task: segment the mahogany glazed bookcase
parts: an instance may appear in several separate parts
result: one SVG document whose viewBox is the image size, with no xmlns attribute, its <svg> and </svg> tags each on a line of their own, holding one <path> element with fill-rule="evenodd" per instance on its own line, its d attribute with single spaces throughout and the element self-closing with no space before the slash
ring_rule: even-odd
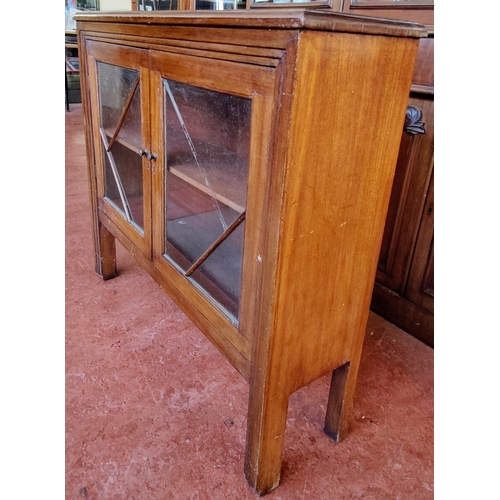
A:
<svg viewBox="0 0 500 500">
<path fill-rule="evenodd" d="M 426 30 L 416 23 L 385 20 L 303 9 L 271 11 L 81 13 L 76 16 L 82 75 L 82 90 L 95 249 L 95 269 L 104 280 L 116 276 L 115 240 L 121 242 L 250 384 L 244 473 L 252 489 L 260 495 L 278 486 L 289 395 L 327 373 L 333 372 L 324 431 L 336 442 L 346 435 L 383 231 L 419 39 Z"/>
</svg>

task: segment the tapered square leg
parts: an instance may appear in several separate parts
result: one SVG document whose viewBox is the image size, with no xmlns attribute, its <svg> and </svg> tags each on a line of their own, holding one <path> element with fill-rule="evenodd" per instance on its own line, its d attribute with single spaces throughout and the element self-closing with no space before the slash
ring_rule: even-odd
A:
<svg viewBox="0 0 500 500">
<path fill-rule="evenodd" d="M 105 280 L 115 277 L 117 273 L 116 264 L 116 249 L 115 238 L 99 221 L 98 225 L 98 229 L 96 237 L 97 239 L 95 247 L 96 247 L 95 263 L 96 267 L 96 272 Z"/>
<path fill-rule="evenodd" d="M 333 370 L 327 408 L 324 431 L 331 439 L 337 442 L 344 438 L 348 431 L 351 412 L 354 397 L 356 373 L 358 371 L 352 368 L 350 361 Z"/>
<path fill-rule="evenodd" d="M 245 463 L 245 474 L 250 487 L 259 495 L 263 495 L 271 491 L 279 485 L 284 440 L 289 396 L 281 394 L 272 397 L 261 387 L 250 387 L 250 401 L 247 428 Z"/>
</svg>

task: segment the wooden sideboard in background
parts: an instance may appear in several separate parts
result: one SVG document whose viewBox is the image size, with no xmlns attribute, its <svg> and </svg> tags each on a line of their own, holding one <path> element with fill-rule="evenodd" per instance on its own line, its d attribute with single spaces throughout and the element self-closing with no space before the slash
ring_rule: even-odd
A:
<svg viewBox="0 0 500 500">
<path fill-rule="evenodd" d="M 402 2 L 383 0 L 344 0 L 343 13 L 416 21 L 427 26 L 429 36 L 420 40 L 405 124 L 387 219 L 371 306 L 372 310 L 430 346 L 434 345 L 434 132 L 434 12 L 433 1 L 423 0 L 409 0 Z"/>
</svg>

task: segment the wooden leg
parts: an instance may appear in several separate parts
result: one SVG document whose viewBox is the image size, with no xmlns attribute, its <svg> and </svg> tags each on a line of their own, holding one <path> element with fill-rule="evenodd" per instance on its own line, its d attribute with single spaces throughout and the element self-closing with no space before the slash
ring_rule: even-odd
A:
<svg viewBox="0 0 500 500">
<path fill-rule="evenodd" d="M 99 221 L 98 228 L 95 262 L 96 266 L 96 272 L 105 280 L 110 279 L 116 276 L 116 253 L 115 238 Z"/>
<path fill-rule="evenodd" d="M 356 375 L 357 370 L 352 367 L 351 362 L 347 362 L 333 371 L 327 408 L 324 431 L 328 437 L 337 442 L 344 438 L 348 432 L 351 410 L 354 398 Z"/>
<path fill-rule="evenodd" d="M 259 384 L 259 387 L 251 387 L 248 419 L 245 464 L 245 474 L 250 487 L 259 495 L 264 495 L 279 486 L 282 455 L 286 424 L 289 396 L 281 395 L 272 397 L 262 389 L 263 384 Z"/>
</svg>

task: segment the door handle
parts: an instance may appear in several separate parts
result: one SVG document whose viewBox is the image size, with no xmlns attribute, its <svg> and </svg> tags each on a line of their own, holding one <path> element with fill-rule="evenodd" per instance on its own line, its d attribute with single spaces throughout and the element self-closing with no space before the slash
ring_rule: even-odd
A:
<svg viewBox="0 0 500 500">
<path fill-rule="evenodd" d="M 148 149 L 139 149 L 139 156 L 141 156 L 146 155 L 146 156 L 148 160 L 157 159 L 157 154 L 149 151 Z"/>
</svg>

